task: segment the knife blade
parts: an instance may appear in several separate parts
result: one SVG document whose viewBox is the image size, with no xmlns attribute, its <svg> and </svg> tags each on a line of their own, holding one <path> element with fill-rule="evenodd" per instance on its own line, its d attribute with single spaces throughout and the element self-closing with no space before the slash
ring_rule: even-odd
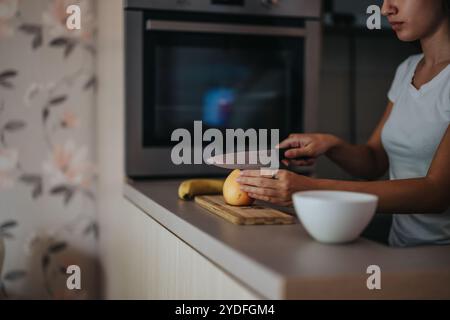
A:
<svg viewBox="0 0 450 320">
<path fill-rule="evenodd" d="M 233 153 L 224 154 L 215 156 L 208 159 L 206 161 L 207 164 L 216 166 L 222 168 L 233 170 L 237 169 L 244 170 L 255 170 L 270 167 L 270 163 L 265 163 L 261 162 L 261 157 L 265 158 L 266 157 L 270 158 L 273 152 L 278 152 L 278 159 L 280 168 L 287 168 L 281 161 L 285 159 L 284 155 L 288 148 L 281 148 L 277 149 L 254 151 L 245 151 Z M 311 159 L 310 157 L 298 157 L 300 158 L 290 159 L 288 160 L 302 160 L 307 161 Z"/>
</svg>

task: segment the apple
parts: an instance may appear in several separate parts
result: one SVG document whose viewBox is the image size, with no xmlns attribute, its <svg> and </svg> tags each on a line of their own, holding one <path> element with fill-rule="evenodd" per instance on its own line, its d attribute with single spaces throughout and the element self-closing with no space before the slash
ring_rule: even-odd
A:
<svg viewBox="0 0 450 320">
<path fill-rule="evenodd" d="M 250 198 L 247 193 L 240 189 L 240 184 L 236 180 L 240 175 L 240 170 L 235 170 L 226 178 L 223 188 L 223 195 L 226 203 L 230 205 L 237 206 L 247 206 L 251 205 L 254 201 L 254 199 Z"/>
</svg>

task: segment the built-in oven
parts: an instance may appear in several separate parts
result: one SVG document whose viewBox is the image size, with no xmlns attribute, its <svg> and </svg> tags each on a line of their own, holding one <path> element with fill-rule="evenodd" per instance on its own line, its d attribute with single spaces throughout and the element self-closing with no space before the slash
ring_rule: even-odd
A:
<svg viewBox="0 0 450 320">
<path fill-rule="evenodd" d="M 171 158 L 171 150 L 177 142 L 170 138 L 175 130 L 182 128 L 195 137 L 194 121 L 201 121 L 203 131 L 213 127 L 223 132 L 229 129 L 279 129 L 280 139 L 292 132 L 315 131 L 320 48 L 320 1 L 282 0 L 131 0 L 125 2 L 126 32 L 126 170 L 129 177 L 155 177 L 224 174 L 222 170 L 203 164 L 174 164 Z"/>
</svg>

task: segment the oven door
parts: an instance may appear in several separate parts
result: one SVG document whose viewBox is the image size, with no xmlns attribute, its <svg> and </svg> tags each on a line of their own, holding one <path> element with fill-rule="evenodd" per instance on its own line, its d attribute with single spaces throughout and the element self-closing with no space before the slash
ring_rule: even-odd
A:
<svg viewBox="0 0 450 320">
<path fill-rule="evenodd" d="M 303 128 L 303 110 L 305 29 L 298 26 L 287 26 L 252 24 L 237 24 L 210 22 L 176 21 L 146 18 L 143 22 L 142 47 L 136 46 L 142 53 L 142 65 L 130 60 L 131 65 L 141 65 L 141 70 L 134 69 L 142 78 L 142 83 L 136 83 L 136 79 L 129 81 L 140 87 L 128 90 L 141 96 L 142 102 L 139 112 L 133 107 L 136 116 L 127 117 L 134 119 L 134 123 L 128 122 L 128 135 L 134 140 L 127 143 L 135 145 L 129 152 L 141 155 L 140 160 L 134 158 L 130 162 L 141 169 L 146 166 L 145 175 L 179 176 L 194 174 L 199 175 L 225 172 L 203 165 L 174 165 L 170 159 L 171 149 L 177 142 L 171 142 L 172 131 L 180 128 L 187 129 L 194 138 L 194 121 L 202 121 L 204 130 L 210 128 L 225 129 L 279 129 L 281 138 L 292 132 L 301 132 Z M 128 97 L 127 104 L 139 101 L 135 97 Z M 137 170 L 128 165 L 128 172 Z"/>
</svg>

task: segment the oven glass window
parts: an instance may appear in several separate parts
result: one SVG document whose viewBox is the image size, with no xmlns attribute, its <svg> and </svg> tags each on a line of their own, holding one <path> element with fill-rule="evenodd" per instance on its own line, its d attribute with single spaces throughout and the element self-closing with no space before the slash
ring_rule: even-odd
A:
<svg viewBox="0 0 450 320">
<path fill-rule="evenodd" d="M 144 127 L 144 146 L 169 145 L 172 132 L 180 127 L 193 131 L 193 121 L 202 120 L 204 129 L 217 128 L 223 130 L 230 128 L 279 129 L 282 136 L 292 131 L 301 130 L 302 96 L 303 39 L 259 36 L 198 34 L 153 31 L 147 33 L 145 48 Z"/>
</svg>

